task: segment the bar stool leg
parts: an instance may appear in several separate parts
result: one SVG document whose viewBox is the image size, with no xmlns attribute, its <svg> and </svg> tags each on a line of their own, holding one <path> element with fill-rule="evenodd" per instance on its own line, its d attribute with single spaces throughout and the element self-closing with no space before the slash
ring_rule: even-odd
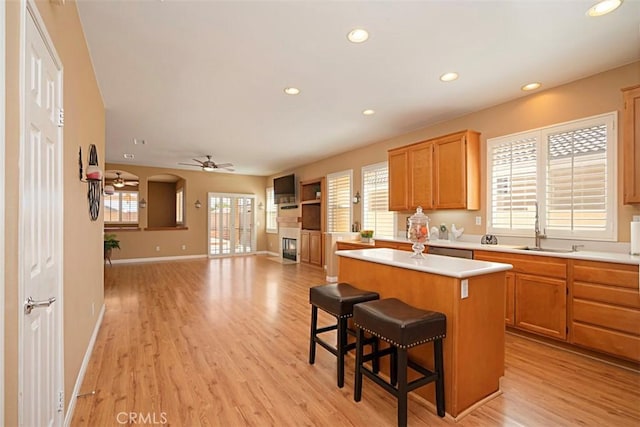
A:
<svg viewBox="0 0 640 427">
<path fill-rule="evenodd" d="M 344 357 L 346 352 L 347 340 L 347 318 L 338 318 L 337 339 L 337 355 L 338 359 L 337 380 L 338 387 L 341 388 L 344 386 Z"/>
<path fill-rule="evenodd" d="M 364 331 L 358 327 L 356 334 L 356 362 L 355 369 L 354 392 L 354 399 L 357 403 L 361 400 L 362 390 L 362 374 L 361 369 L 363 361 L 363 349 Z"/>
<path fill-rule="evenodd" d="M 445 404 L 444 383 L 443 354 L 442 339 L 435 339 L 434 342 L 434 367 L 437 374 L 436 387 L 436 400 L 437 412 L 438 416 L 443 417 L 445 416 Z"/>
<path fill-rule="evenodd" d="M 407 379 L 407 373 L 408 357 L 406 348 L 399 348 L 397 351 L 397 360 L 398 382 L 397 390 L 398 392 L 398 427 L 407 427 L 407 396 L 408 392 Z"/>
<path fill-rule="evenodd" d="M 393 350 L 390 356 L 390 381 L 391 385 L 396 386 L 398 382 L 398 352 L 397 347 L 393 346 Z"/>
<path fill-rule="evenodd" d="M 314 305 L 312 305 L 311 316 L 310 339 L 309 360 L 309 364 L 315 364 L 316 344 L 316 340 L 315 340 L 317 333 L 317 320 L 318 308 Z"/>
<path fill-rule="evenodd" d="M 379 367 L 380 363 L 379 361 L 380 357 L 375 357 L 372 361 L 372 369 L 375 374 L 379 374 Z M 373 341 L 371 344 L 371 348 L 372 354 L 377 354 L 378 352 L 378 340 L 376 337 L 372 337 Z"/>
</svg>

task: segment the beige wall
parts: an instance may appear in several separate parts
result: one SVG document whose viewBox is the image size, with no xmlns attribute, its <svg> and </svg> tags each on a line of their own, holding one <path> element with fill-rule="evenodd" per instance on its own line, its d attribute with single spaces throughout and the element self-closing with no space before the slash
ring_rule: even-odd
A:
<svg viewBox="0 0 640 427">
<path fill-rule="evenodd" d="M 148 227 L 163 227 L 176 225 L 176 183 L 156 182 L 148 182 L 147 207 L 144 212 L 147 215 Z"/>
<path fill-rule="evenodd" d="M 75 2 L 67 0 L 64 6 L 56 6 L 45 0 L 36 2 L 64 68 L 64 89 L 63 98 L 65 113 L 63 160 L 64 202 L 64 296 L 64 386 L 67 406 L 100 309 L 103 304 L 102 221 L 90 222 L 87 201 L 87 184 L 78 180 L 78 149 L 81 145 L 86 156 L 90 142 L 97 146 L 99 159 L 104 160 L 105 112 L 85 42 Z M 5 425 L 17 425 L 18 413 L 18 321 L 22 307 L 18 299 L 18 206 L 20 118 L 19 93 L 20 1 L 8 1 L 7 5 L 6 106 L 6 201 L 5 280 L 6 286 L 4 314 L 5 318 Z"/>
<path fill-rule="evenodd" d="M 148 203 L 148 209 L 140 209 L 140 230 L 109 232 L 115 234 L 120 242 L 121 250 L 114 250 L 112 260 L 125 259 L 203 255 L 207 255 L 207 192 L 243 194 L 251 194 L 256 196 L 256 205 L 260 203 L 265 204 L 265 189 L 267 181 L 265 177 L 213 172 L 203 172 L 195 168 L 191 170 L 158 168 L 123 164 L 107 164 L 105 168 L 125 171 L 138 176 L 140 197 L 150 201 L 148 178 L 154 175 L 169 174 L 179 176 L 185 180 L 185 212 L 186 230 L 145 230 L 149 225 L 148 216 L 152 206 Z M 265 210 L 258 209 L 256 214 L 257 230 L 257 251 L 266 250 L 265 224 Z M 193 205 L 197 199 L 202 203 L 202 207 L 198 209 Z M 159 245 L 160 251 L 155 250 Z M 186 249 L 181 249 L 184 244 Z"/>
<path fill-rule="evenodd" d="M 589 77 L 551 89 L 539 92 L 452 120 L 431 126 L 298 168 L 294 171 L 300 180 L 312 179 L 342 170 L 353 169 L 354 190 L 361 190 L 361 167 L 367 165 L 387 160 L 387 149 L 397 147 L 465 129 L 471 129 L 481 132 L 482 169 L 483 173 L 481 185 L 482 198 L 480 211 L 447 210 L 427 212 L 433 223 L 438 224 L 444 222 L 465 228 L 466 234 L 485 234 L 486 184 L 484 175 L 487 139 L 608 112 L 619 111 L 618 122 L 620 126 L 623 103 L 620 89 L 640 83 L 640 61 L 632 64 Z M 618 126 L 618 166 L 616 171 L 618 178 L 618 241 L 629 242 L 629 224 L 633 214 L 640 215 L 640 206 L 622 206 L 622 130 Z M 405 212 L 398 215 L 398 228 L 403 231 L 406 219 L 413 212 Z M 359 204 L 354 210 L 354 221 L 362 222 Z M 475 226 L 475 216 L 482 216 L 482 226 Z M 274 237 L 269 236 L 270 243 Z"/>
</svg>

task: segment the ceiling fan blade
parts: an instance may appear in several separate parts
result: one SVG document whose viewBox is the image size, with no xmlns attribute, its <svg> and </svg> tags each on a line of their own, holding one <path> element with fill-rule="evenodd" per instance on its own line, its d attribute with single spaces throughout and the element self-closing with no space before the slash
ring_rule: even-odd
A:
<svg viewBox="0 0 640 427">
<path fill-rule="evenodd" d="M 138 186 L 139 184 L 139 182 L 137 181 L 125 181 L 125 185 L 132 186 Z"/>
<path fill-rule="evenodd" d="M 233 164 L 229 163 L 225 163 L 221 164 L 216 164 L 216 167 L 219 168 L 226 168 L 233 167 Z"/>
<path fill-rule="evenodd" d="M 191 159 L 201 164 L 202 166 L 204 163 L 204 162 L 197 159 Z"/>
<path fill-rule="evenodd" d="M 194 166 L 198 167 L 202 167 L 204 165 L 200 164 L 195 164 L 181 163 L 177 163 L 180 165 Z"/>
</svg>

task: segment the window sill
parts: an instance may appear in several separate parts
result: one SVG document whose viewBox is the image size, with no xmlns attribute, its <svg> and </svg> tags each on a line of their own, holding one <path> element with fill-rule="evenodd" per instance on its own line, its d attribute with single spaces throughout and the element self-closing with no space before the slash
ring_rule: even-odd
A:
<svg viewBox="0 0 640 427">
<path fill-rule="evenodd" d="M 104 232 L 113 232 L 132 231 L 141 231 L 141 228 L 137 226 L 114 226 L 110 225 L 104 227 Z"/>
<path fill-rule="evenodd" d="M 184 226 L 166 226 L 164 227 L 147 227 L 143 230 L 148 231 L 165 231 L 184 230 L 188 230 L 188 227 Z"/>
</svg>

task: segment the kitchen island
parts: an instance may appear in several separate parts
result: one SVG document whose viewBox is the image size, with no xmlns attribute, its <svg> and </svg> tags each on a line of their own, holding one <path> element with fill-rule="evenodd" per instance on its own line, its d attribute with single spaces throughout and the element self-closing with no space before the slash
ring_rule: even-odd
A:
<svg viewBox="0 0 640 427">
<path fill-rule="evenodd" d="M 460 418 L 483 403 L 500 394 L 500 378 L 504 375 L 505 329 L 504 325 L 506 272 L 513 267 L 508 264 L 462 259 L 428 254 L 422 259 L 411 258 L 412 253 L 393 249 L 382 248 L 378 249 L 345 250 L 336 252 L 339 259 L 339 281 L 349 283 L 359 288 L 378 292 L 381 298 L 395 297 L 415 307 L 444 313 L 447 318 L 447 337 L 443 340 L 444 354 L 446 412 L 454 418 Z M 423 345 L 410 350 L 409 357 L 428 367 L 433 367 L 432 345 Z M 435 401 L 433 387 L 423 387 L 414 392 L 431 402 Z M 383 371 L 389 368 L 382 364 Z"/>
</svg>

